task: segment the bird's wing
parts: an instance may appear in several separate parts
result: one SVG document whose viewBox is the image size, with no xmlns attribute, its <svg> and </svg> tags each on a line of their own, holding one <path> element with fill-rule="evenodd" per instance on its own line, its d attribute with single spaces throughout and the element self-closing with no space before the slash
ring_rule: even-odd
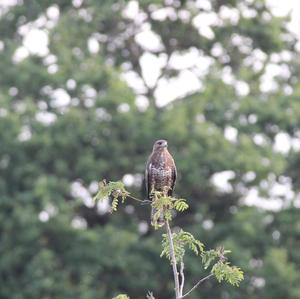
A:
<svg viewBox="0 0 300 299">
<path fill-rule="evenodd" d="M 170 192 L 171 190 L 170 194 L 171 193 L 170 195 L 171 197 L 174 190 L 175 185 L 177 176 L 177 171 L 175 163 L 172 157 L 173 166 L 172 164 L 172 172 L 171 185 Z"/>
<path fill-rule="evenodd" d="M 177 176 L 177 170 L 175 164 L 174 165 L 174 166 L 172 170 L 172 189 L 174 189 L 174 186 L 176 182 Z"/>
<path fill-rule="evenodd" d="M 145 182 L 147 198 L 149 199 L 149 197 L 151 189 L 150 183 L 151 181 L 150 177 L 151 175 L 151 160 L 152 154 L 148 159 L 146 164 L 145 173 Z"/>
</svg>

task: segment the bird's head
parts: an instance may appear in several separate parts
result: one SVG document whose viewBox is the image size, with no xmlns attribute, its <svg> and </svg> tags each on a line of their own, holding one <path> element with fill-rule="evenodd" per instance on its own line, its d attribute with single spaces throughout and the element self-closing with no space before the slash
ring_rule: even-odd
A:
<svg viewBox="0 0 300 299">
<path fill-rule="evenodd" d="M 161 150 L 167 148 L 168 144 L 166 140 L 157 140 L 154 144 L 153 148 L 154 152 L 156 150 Z"/>
</svg>

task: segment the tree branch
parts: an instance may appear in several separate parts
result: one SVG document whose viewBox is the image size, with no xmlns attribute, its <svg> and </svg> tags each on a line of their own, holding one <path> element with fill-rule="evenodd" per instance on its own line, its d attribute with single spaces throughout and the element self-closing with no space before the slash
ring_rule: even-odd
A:
<svg viewBox="0 0 300 299">
<path fill-rule="evenodd" d="M 144 199 L 146 200 L 142 200 L 129 194 L 128 193 L 127 197 L 139 202 L 142 204 L 151 204 L 152 201 L 150 200 Z"/>
<path fill-rule="evenodd" d="M 185 280 L 184 271 L 184 265 L 183 261 L 181 261 L 180 268 L 181 283 L 180 284 L 180 296 L 182 297 Z"/>
<path fill-rule="evenodd" d="M 213 276 L 212 272 L 211 274 L 210 274 L 207 276 L 198 281 L 188 292 L 179 298 L 180 299 L 185 298 L 187 296 L 199 286 L 199 285 Z"/>
<path fill-rule="evenodd" d="M 173 272 L 175 287 L 175 291 L 176 299 L 180 299 L 180 287 L 179 283 L 177 267 L 175 254 L 173 240 L 172 233 L 169 224 L 168 220 L 167 219 L 165 224 L 169 242 L 170 250 L 171 261 Z"/>
</svg>

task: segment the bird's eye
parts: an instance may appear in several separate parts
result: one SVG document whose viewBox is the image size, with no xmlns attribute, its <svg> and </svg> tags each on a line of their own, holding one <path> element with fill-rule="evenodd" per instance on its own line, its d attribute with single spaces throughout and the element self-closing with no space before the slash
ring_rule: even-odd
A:
<svg viewBox="0 0 300 299">
<path fill-rule="evenodd" d="M 158 142 L 158 145 L 161 145 L 162 143 L 163 142 Z"/>
</svg>

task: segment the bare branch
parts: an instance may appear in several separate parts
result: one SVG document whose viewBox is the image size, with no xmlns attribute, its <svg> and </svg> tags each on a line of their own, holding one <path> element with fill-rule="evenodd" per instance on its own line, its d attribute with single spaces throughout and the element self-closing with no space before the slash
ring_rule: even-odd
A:
<svg viewBox="0 0 300 299">
<path fill-rule="evenodd" d="M 181 261 L 180 268 L 181 283 L 180 284 L 180 296 L 182 296 L 183 292 L 184 285 L 185 281 L 184 270 L 184 265 L 183 261 Z"/>
<path fill-rule="evenodd" d="M 187 296 L 199 286 L 199 285 L 213 276 L 213 274 L 209 274 L 209 275 L 199 280 L 188 292 L 179 298 L 180 299 L 185 298 Z"/>
<path fill-rule="evenodd" d="M 128 193 L 127 197 L 139 202 L 142 204 L 151 204 L 152 201 L 150 200 L 145 200 L 147 199 L 143 200 L 142 200 L 129 194 Z"/>
<path fill-rule="evenodd" d="M 180 287 L 179 283 L 177 267 L 175 254 L 173 240 L 172 233 L 169 224 L 169 223 L 166 219 L 165 224 L 167 233 L 169 241 L 170 250 L 171 262 L 173 271 L 175 287 L 175 291 L 176 299 L 179 299 L 180 297 Z"/>
<path fill-rule="evenodd" d="M 168 55 L 165 66 L 163 67 L 159 76 L 158 76 L 154 85 L 154 89 L 156 89 L 158 84 L 159 80 L 165 76 L 166 74 L 166 72 L 169 68 L 169 64 L 171 59 L 171 55 L 173 55 L 171 54 L 169 55 Z"/>
</svg>

